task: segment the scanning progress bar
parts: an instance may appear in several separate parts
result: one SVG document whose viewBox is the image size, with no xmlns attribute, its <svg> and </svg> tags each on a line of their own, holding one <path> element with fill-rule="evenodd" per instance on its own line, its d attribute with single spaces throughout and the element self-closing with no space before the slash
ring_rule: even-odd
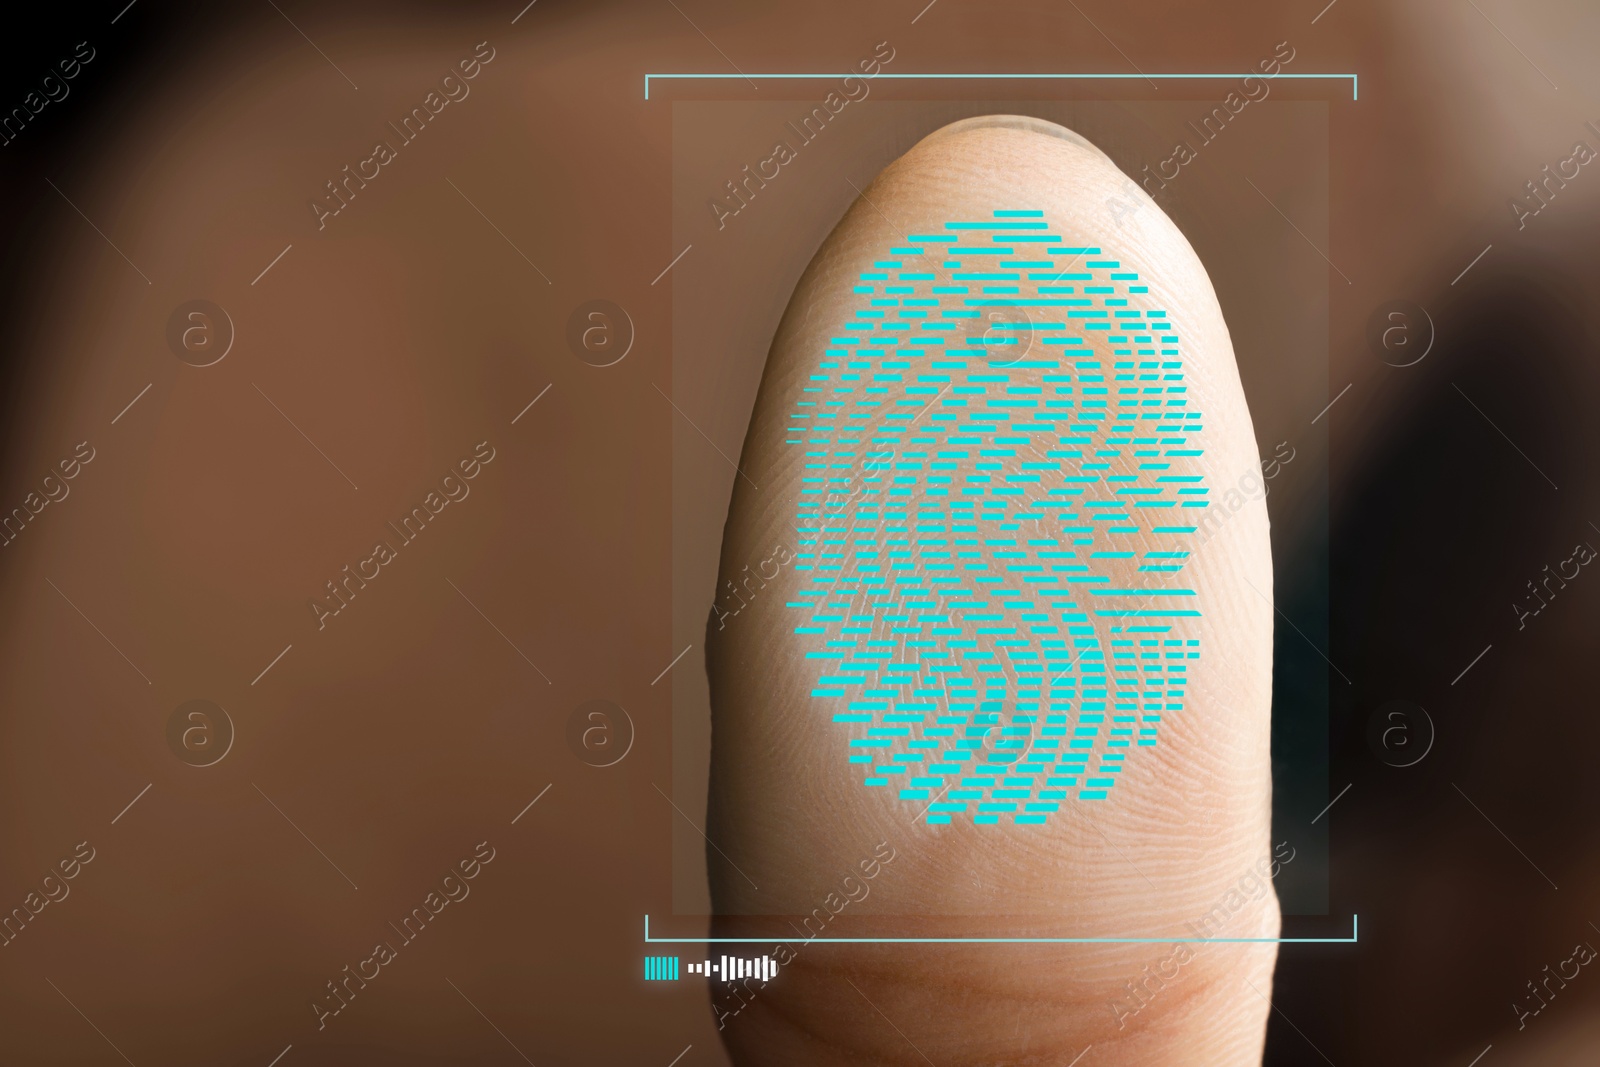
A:
<svg viewBox="0 0 1600 1067">
<path fill-rule="evenodd" d="M 700 964 L 687 964 L 687 972 L 693 973 L 719 976 L 723 981 L 732 981 L 748 978 L 753 978 L 768 982 L 776 973 L 777 967 L 772 958 L 764 956 L 751 959 L 745 959 L 723 955 L 718 963 L 708 959 Z"/>
<path fill-rule="evenodd" d="M 778 965 L 771 957 L 763 956 L 747 959 L 722 955 L 718 962 L 708 958 L 701 963 L 688 963 L 682 970 L 687 973 L 719 977 L 723 981 L 730 982 L 751 979 L 767 982 L 777 975 Z M 680 961 L 678 957 L 646 956 L 644 962 L 644 976 L 646 981 L 674 981 L 680 978 Z"/>
<path fill-rule="evenodd" d="M 910 944 L 1021 944 L 1144 943 L 1159 944 L 1216 942 L 1221 943 L 1329 944 L 1358 943 L 1358 915 L 1352 915 L 1352 934 L 1348 937 L 1176 937 L 1172 936 L 1152 937 L 869 937 L 846 938 L 817 936 L 804 938 L 808 944 L 821 942 L 875 944 L 903 943 Z M 649 915 L 645 914 L 645 943 L 681 943 L 704 944 L 727 943 L 772 943 L 774 937 L 683 937 L 653 937 L 650 932 Z"/>
</svg>

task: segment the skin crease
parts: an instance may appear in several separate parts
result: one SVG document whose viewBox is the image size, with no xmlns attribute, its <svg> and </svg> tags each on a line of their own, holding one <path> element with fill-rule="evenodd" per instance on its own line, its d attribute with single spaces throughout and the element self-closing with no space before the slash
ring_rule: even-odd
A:
<svg viewBox="0 0 1600 1067">
<path fill-rule="evenodd" d="M 988 936 L 1001 915 L 1008 936 L 1180 935 L 1269 853 L 1270 777 L 1271 567 L 1266 508 L 1260 500 L 1246 503 L 1193 557 L 1183 573 L 1197 591 L 1203 616 L 1176 634 L 1202 641 L 1184 712 L 1165 717 L 1158 747 L 1136 751 L 1107 801 L 1068 803 L 1045 827 L 926 825 L 889 790 L 866 790 L 845 764 L 841 731 L 809 696 L 813 669 L 803 653 L 823 638 L 798 639 L 783 604 L 802 583 L 793 567 L 783 570 L 740 625 L 707 630 L 714 727 L 708 834 L 723 854 L 707 853 L 719 936 L 783 930 L 738 915 L 806 915 L 882 840 L 897 856 L 847 918 L 898 917 L 905 936 Z M 1101 1063 L 1235 1065 L 1260 1062 L 1275 945 L 1197 945 L 1193 962 L 1123 1028 L 1107 1004 L 1171 945 L 1083 946 L 810 946 L 721 1031 L 735 1062 L 763 1064 L 1066 1063 L 1092 1043 Z M 1189 397 L 1204 417 L 1203 459 L 1192 461 L 1216 494 L 1259 461 L 1226 327 L 1204 269 L 1178 229 L 1150 203 L 1120 229 L 1100 206 L 1121 184 L 1117 169 L 1081 137 L 1039 120 L 993 117 L 957 123 L 926 138 L 877 177 L 819 250 L 794 293 L 772 346 L 741 464 L 763 489 L 739 481 L 725 534 L 722 581 L 796 537 L 792 523 L 803 449 L 784 445 L 786 416 L 837 326 L 858 303 L 850 284 L 903 233 L 930 232 L 948 219 L 985 217 L 996 206 L 1035 205 L 1068 244 L 1097 245 L 1149 283 L 1149 294 L 1130 296 L 1130 307 L 1167 309 L 1181 337 Z M 1280 929 L 1276 899 L 1270 889 L 1230 920 L 1223 936 L 1272 937 Z M 1144 585 L 1129 564 L 1107 567 L 1113 582 Z M 914 1044 L 884 1020 L 915 1024 Z"/>
</svg>

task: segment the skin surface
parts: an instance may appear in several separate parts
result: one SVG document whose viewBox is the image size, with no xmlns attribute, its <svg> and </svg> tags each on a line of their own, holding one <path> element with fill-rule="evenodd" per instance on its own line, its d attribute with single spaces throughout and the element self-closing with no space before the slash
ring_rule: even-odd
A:
<svg viewBox="0 0 1600 1067">
<path fill-rule="evenodd" d="M 752 916 L 806 916 L 883 841 L 895 856 L 828 936 L 864 936 L 893 922 L 901 936 L 1182 936 L 1269 854 L 1272 576 L 1265 505 L 1251 500 L 1198 549 L 1183 573 L 1203 612 L 1172 636 L 1201 640 L 1185 710 L 1165 719 L 1158 747 L 1137 750 L 1108 800 L 1072 802 L 1045 826 L 926 825 L 890 790 L 866 790 L 844 763 L 842 731 L 809 693 L 815 670 L 804 656 L 824 639 L 794 636 L 795 615 L 781 606 L 805 581 L 792 567 L 773 579 L 754 618 L 707 632 L 714 722 L 708 858 L 720 937 L 786 931 L 785 921 Z M 782 977 L 725 1024 L 722 1035 L 736 1062 L 775 1064 L 1062 1063 L 1092 1044 L 1100 1063 L 1233 1065 L 1259 1062 L 1276 951 L 1273 945 L 1102 944 L 1060 946 L 801 946 Z M 1231 485 L 1259 462 L 1227 328 L 1204 269 L 1179 230 L 1151 203 L 1120 228 L 1100 206 L 1121 184 L 1109 159 L 1072 132 L 1038 120 L 999 116 L 964 121 L 930 135 L 876 178 L 818 251 L 797 287 L 773 344 L 740 465 L 762 489 L 739 480 L 724 539 L 722 582 L 738 579 L 745 565 L 792 541 L 804 449 L 785 445 L 784 424 L 804 381 L 817 369 L 828 337 L 859 303 L 851 283 L 903 233 L 931 233 L 949 219 L 986 217 L 995 207 L 1035 204 L 1068 244 L 1097 245 L 1150 284 L 1129 306 L 1167 310 L 1181 337 L 1190 402 L 1205 414 L 1204 458 L 1190 461 L 1211 487 Z M 1276 897 L 1269 886 L 1231 914 L 1222 936 L 1275 937 L 1280 927 Z M 1147 968 L 1179 951 L 1188 962 L 1132 1016 L 1112 1007 Z M 1130 562 L 1100 561 L 1117 587 L 1143 583 Z M 915 1041 L 897 1030 L 915 1019 Z"/>
</svg>

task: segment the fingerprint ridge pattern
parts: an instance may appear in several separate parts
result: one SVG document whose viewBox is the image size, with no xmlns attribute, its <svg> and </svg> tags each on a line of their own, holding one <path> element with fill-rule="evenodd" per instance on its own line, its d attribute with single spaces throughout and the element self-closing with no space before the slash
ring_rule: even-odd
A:
<svg viewBox="0 0 1600 1067">
<path fill-rule="evenodd" d="M 1201 615 L 1182 574 L 1209 493 L 1199 469 L 1201 414 L 1189 407 L 1177 334 L 1164 311 L 1129 308 L 1129 295 L 1149 293 L 1136 274 L 1093 247 L 1075 247 L 1050 231 L 1041 211 L 1014 208 L 982 221 L 947 221 L 941 233 L 913 234 L 859 276 L 857 307 L 831 342 L 791 412 L 786 442 L 805 451 L 795 517 L 802 585 L 786 606 L 803 616 L 793 631 L 810 642 L 819 673 L 811 697 L 843 728 L 849 763 L 860 768 L 865 787 L 894 789 L 934 824 L 967 817 L 977 824 L 1043 824 L 1067 799 L 1105 800 L 1132 749 L 1155 746 L 1162 716 L 1183 710 L 1189 665 L 1199 657 L 1198 639 L 1177 635 L 1183 620 Z M 1130 560 L 1145 588 L 1117 588 L 1096 560 Z"/>
</svg>

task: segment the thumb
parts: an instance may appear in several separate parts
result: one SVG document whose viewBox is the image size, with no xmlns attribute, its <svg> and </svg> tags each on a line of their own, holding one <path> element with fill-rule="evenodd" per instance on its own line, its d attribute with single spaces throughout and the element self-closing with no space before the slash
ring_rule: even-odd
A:
<svg viewBox="0 0 1600 1067">
<path fill-rule="evenodd" d="M 1259 1063 L 1279 924 L 1270 851 L 1271 568 L 1265 504 L 1232 488 L 1260 465 L 1225 323 L 1205 271 L 1178 229 L 1087 140 L 1039 119 L 993 117 L 963 121 L 927 137 L 880 175 L 821 247 L 797 286 L 769 356 L 742 460 L 762 489 L 739 482 L 725 533 L 720 582 L 745 606 L 712 619 L 707 645 L 714 718 L 708 854 L 718 936 L 771 936 L 778 976 L 737 993 L 714 981 L 725 1041 L 736 1062 L 769 1064 L 1069 1062 L 1093 1045 L 1097 1063 Z M 1091 943 L 973 942 L 965 938 L 1111 939 Z"/>
</svg>

